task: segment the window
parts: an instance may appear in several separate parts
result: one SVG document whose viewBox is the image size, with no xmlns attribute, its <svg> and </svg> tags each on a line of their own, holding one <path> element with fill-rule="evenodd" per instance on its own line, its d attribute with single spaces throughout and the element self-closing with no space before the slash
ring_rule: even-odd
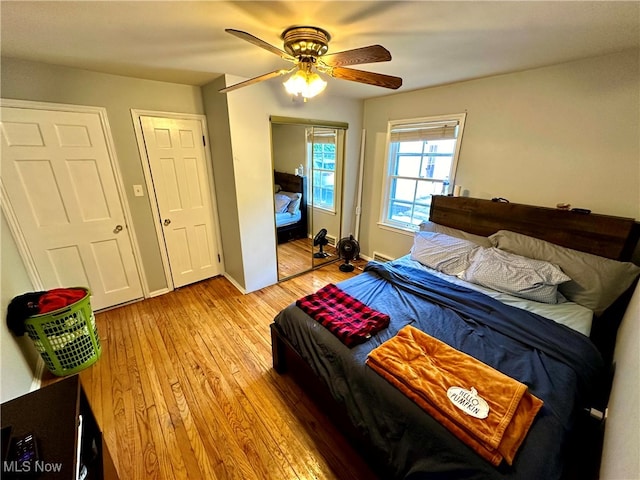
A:
<svg viewBox="0 0 640 480">
<path fill-rule="evenodd" d="M 421 119 L 389 122 L 387 155 L 387 165 L 381 223 L 389 226 L 407 230 L 415 230 L 420 223 L 428 220 L 432 195 L 448 194 L 450 185 L 454 180 L 464 121 L 466 114 L 457 114 L 444 117 L 433 117 Z"/>
<path fill-rule="evenodd" d="M 314 208 L 319 208 L 333 212 L 335 212 L 335 191 L 336 163 L 337 153 L 336 149 L 337 139 L 337 130 L 333 129 L 319 128 L 315 127 L 307 130 L 307 154 L 310 161 L 312 181 L 312 199 Z"/>
</svg>

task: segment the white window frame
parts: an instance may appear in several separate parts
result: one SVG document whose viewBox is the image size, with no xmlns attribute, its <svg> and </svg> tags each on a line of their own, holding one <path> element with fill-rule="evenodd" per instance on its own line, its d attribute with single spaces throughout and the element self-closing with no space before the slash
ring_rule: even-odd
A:
<svg viewBox="0 0 640 480">
<path fill-rule="evenodd" d="M 390 202 L 391 186 L 393 176 L 390 172 L 393 163 L 390 157 L 391 149 L 391 145 L 390 141 L 392 129 L 397 126 L 422 123 L 439 122 L 450 120 L 458 122 L 458 132 L 448 182 L 449 193 L 453 191 L 464 129 L 466 113 L 459 113 L 457 114 L 442 115 L 399 120 L 392 120 L 388 122 L 385 153 L 385 167 L 383 178 L 381 205 L 378 225 L 384 228 L 394 230 L 403 233 L 410 232 L 412 233 L 418 230 L 418 225 L 401 222 L 395 222 L 388 219 L 388 214 Z"/>
<path fill-rule="evenodd" d="M 305 133 L 307 140 L 306 145 L 307 155 L 307 172 L 309 172 L 308 179 L 308 196 L 307 198 L 311 200 L 310 203 L 314 209 L 320 210 L 334 214 L 336 213 L 336 205 L 337 199 L 336 190 L 337 186 L 338 150 L 338 133 L 337 129 L 327 127 L 327 129 L 335 130 L 335 150 L 334 169 L 330 170 L 321 168 L 314 168 L 313 155 L 313 146 L 315 142 L 307 139 L 311 136 L 313 139 L 313 132 L 317 127 L 307 128 Z M 330 208 L 322 205 L 317 205 L 313 198 L 314 190 L 313 180 L 316 172 L 328 172 L 333 173 L 334 179 L 334 184 L 332 196 L 332 205 Z M 321 127 L 320 128 L 325 129 L 325 127 Z"/>
</svg>

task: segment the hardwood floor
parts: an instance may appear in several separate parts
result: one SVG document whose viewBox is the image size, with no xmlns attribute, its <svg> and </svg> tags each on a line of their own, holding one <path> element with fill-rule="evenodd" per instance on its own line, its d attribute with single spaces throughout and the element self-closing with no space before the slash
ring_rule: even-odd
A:
<svg viewBox="0 0 640 480">
<path fill-rule="evenodd" d="M 323 246 L 323 251 L 329 255 L 323 258 L 314 258 L 313 254 L 318 252 L 319 248 L 313 246 L 313 240 L 309 238 L 303 238 L 282 243 L 277 245 L 278 267 L 278 271 L 279 279 L 285 279 L 314 267 L 318 267 L 326 263 L 337 260 L 337 253 L 336 248 L 330 245 Z"/>
<path fill-rule="evenodd" d="M 99 362 L 79 374 L 93 410 L 101 427 L 121 479 L 301 479 L 370 479 L 376 476 L 311 401 L 290 378 L 272 370 L 269 326 L 277 312 L 301 296 L 311 293 L 329 282 L 337 282 L 352 275 L 340 272 L 337 263 L 247 295 L 242 295 L 223 277 L 217 277 L 167 294 L 96 315 L 103 352 Z M 43 383 L 56 381 L 49 373 Z"/>
</svg>

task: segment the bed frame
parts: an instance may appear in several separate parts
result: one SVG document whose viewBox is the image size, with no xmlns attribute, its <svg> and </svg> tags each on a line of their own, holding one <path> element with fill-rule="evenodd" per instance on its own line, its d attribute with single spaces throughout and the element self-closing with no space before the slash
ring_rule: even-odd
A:
<svg viewBox="0 0 640 480">
<path fill-rule="evenodd" d="M 299 176 L 283 172 L 274 171 L 274 183 L 279 185 L 283 191 L 294 192 L 298 192 L 302 194 L 300 207 L 301 215 L 301 219 L 294 224 L 283 226 L 277 228 L 277 239 L 278 243 L 283 243 L 290 240 L 301 238 L 305 238 L 308 236 L 307 217 L 306 182 L 306 177 Z"/>
<path fill-rule="evenodd" d="M 552 242 L 563 246 L 617 260 L 629 261 L 636 247 L 640 234 L 640 224 L 629 218 L 580 213 L 549 208 L 462 197 L 434 196 L 432 201 L 430 221 L 476 234 L 487 236 L 501 229 L 506 229 Z M 385 456 L 374 449 L 367 437 L 360 433 L 351 423 L 344 407 L 333 398 L 326 385 L 313 371 L 293 347 L 276 323 L 271 324 L 273 367 L 279 373 L 288 373 L 319 406 L 372 467 L 381 474 L 380 478 L 392 478 L 386 466 L 379 460 Z M 576 426 L 575 438 L 572 442 L 573 447 L 569 453 L 565 478 L 587 480 L 597 478 L 602 445 L 603 431 L 599 423 L 586 416 Z M 601 350 L 606 361 L 611 361 L 616 332 L 635 285 L 604 313 L 602 325 L 608 325 L 599 329 L 597 321 L 592 329 L 592 339 Z M 613 375 L 613 369 L 610 377 L 602 387 L 602 404 L 606 405 Z"/>
</svg>

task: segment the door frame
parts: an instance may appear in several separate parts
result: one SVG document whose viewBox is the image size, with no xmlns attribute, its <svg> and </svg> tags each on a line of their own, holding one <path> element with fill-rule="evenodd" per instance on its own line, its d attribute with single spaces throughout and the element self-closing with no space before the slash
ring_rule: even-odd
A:
<svg viewBox="0 0 640 480">
<path fill-rule="evenodd" d="M 218 254 L 220 258 L 220 269 L 221 273 L 225 272 L 222 242 L 220 231 L 217 202 L 210 149 L 210 143 L 207 124 L 205 115 L 136 109 L 131 109 L 131 114 L 146 185 L 148 195 L 154 221 L 154 225 L 167 285 L 169 291 L 176 289 L 170 272 L 170 264 L 163 230 L 161 226 L 161 216 L 159 211 L 157 198 L 152 178 L 149 158 L 146 150 L 140 117 L 144 116 L 183 120 L 194 120 L 200 122 L 205 144 L 203 147 L 209 185 L 209 191 L 211 198 L 212 220 L 218 247 Z M 157 292 L 161 294 L 166 292 Z"/>
<path fill-rule="evenodd" d="M 118 195 L 127 226 L 127 234 L 132 247 L 132 252 L 138 275 L 140 280 L 144 298 L 149 298 L 149 290 L 144 270 L 142 266 L 140 249 L 135 231 L 130 209 L 125 192 L 124 184 L 118 162 L 106 108 L 104 107 L 23 100 L 8 99 L 0 98 L 0 107 L 21 108 L 35 110 L 48 110 L 77 113 L 97 114 L 99 119 Z M 4 214 L 29 278 L 34 289 L 43 290 L 43 284 L 32 257 L 14 211 L 9 201 L 8 195 L 0 181 L 0 207 Z"/>
</svg>

